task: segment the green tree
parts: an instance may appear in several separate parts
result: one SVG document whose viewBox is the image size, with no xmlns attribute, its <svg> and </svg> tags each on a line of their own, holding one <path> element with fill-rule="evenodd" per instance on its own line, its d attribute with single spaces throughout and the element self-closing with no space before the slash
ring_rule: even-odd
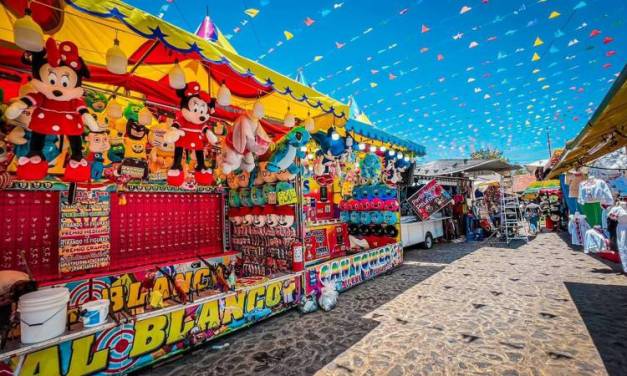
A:
<svg viewBox="0 0 627 376">
<path fill-rule="evenodd" d="M 472 158 L 470 159 L 499 159 L 504 161 L 508 161 L 508 159 L 504 157 L 504 156 L 502 151 L 495 148 L 493 149 L 488 147 L 486 148 L 482 148 L 475 151 L 471 153 L 470 157 Z"/>
</svg>

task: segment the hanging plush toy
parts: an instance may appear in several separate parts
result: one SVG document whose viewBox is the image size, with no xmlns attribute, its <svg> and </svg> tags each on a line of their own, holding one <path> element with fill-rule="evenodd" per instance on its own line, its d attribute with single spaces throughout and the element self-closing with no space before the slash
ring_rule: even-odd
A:
<svg viewBox="0 0 627 376">
<path fill-rule="evenodd" d="M 87 159 L 89 162 L 91 171 L 90 176 L 92 180 L 97 180 L 102 178 L 104 170 L 105 154 L 110 148 L 109 138 L 106 130 L 102 130 L 97 132 L 92 131 L 86 136 L 86 140 L 88 143 L 88 148 L 89 152 Z"/>
<path fill-rule="evenodd" d="M 303 127 L 295 127 L 281 139 L 269 160 L 267 171 L 276 173 L 283 170 L 287 170 L 292 174 L 297 174 L 299 171 L 299 167 L 295 164 L 295 159 L 305 157 L 305 152 L 300 149 L 307 144 L 311 137 L 308 131 Z"/>
<path fill-rule="evenodd" d="M 196 157 L 195 180 L 200 185 L 211 185 L 214 181 L 212 171 L 206 168 L 203 149 L 206 141 L 213 145 L 218 141 L 217 136 L 208 128 L 209 115 L 215 104 L 206 92 L 201 91 L 199 82 L 189 82 L 183 90 L 177 90 L 177 94 L 181 99 L 180 106 L 171 130 L 165 136 L 166 142 L 175 142 L 174 162 L 168 173 L 168 184 L 179 187 L 184 181 L 184 175 L 182 161 L 184 150 L 189 153 L 194 152 Z"/>
<path fill-rule="evenodd" d="M 164 138 L 166 132 L 170 129 L 170 125 L 163 121 L 151 129 L 149 135 L 149 142 L 152 148 L 149 154 L 149 161 L 148 166 L 151 174 L 150 177 L 151 180 L 165 180 L 167 171 L 174 161 L 174 144 L 166 142 Z"/>
<path fill-rule="evenodd" d="M 363 159 L 360 162 L 360 167 L 361 175 L 362 179 L 368 182 L 373 183 L 380 180 L 381 174 L 381 162 L 378 156 L 372 153 L 370 153 L 365 155 Z"/>
<path fill-rule="evenodd" d="M 227 174 L 240 168 L 249 172 L 254 169 L 254 156 L 264 155 L 272 141 L 261 125 L 258 118 L 252 114 L 242 114 L 234 122 L 233 132 L 229 132 L 225 140 L 225 154 L 222 166 L 222 171 Z"/>
<path fill-rule="evenodd" d="M 126 127 L 124 141 L 124 158 L 122 162 L 120 170 L 122 174 L 126 174 L 137 179 L 146 179 L 148 176 L 148 168 L 146 147 L 148 143 L 148 138 L 149 132 L 148 127 L 152 121 L 152 116 L 149 110 L 141 105 L 137 104 L 133 104 L 129 102 L 124 112 L 124 116 L 126 119 Z"/>
<path fill-rule="evenodd" d="M 29 126 L 32 132 L 29 153 L 18 160 L 17 176 L 21 179 L 30 180 L 41 180 L 47 175 L 48 164 L 43 153 L 45 135 L 68 136 L 71 152 L 70 159 L 66 166 L 64 180 L 71 182 L 81 182 L 89 180 L 90 170 L 87 160 L 82 157 L 82 136 L 85 125 L 93 131 L 99 131 L 97 123 L 90 114 L 83 99 L 82 78 L 89 78 L 89 72 L 74 43 L 67 41 L 63 42 L 58 46 L 53 38 L 49 38 L 46 43 L 46 48 L 39 52 L 26 52 L 25 60 L 30 59 L 33 77 L 31 84 L 36 91 L 15 102 L 7 109 L 6 116 L 10 119 L 16 119 L 26 108 L 35 107 Z"/>
</svg>

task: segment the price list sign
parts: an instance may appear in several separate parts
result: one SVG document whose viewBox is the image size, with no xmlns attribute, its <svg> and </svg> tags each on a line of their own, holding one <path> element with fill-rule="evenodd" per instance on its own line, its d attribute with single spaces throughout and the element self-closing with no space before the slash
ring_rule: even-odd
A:
<svg viewBox="0 0 627 376">
<path fill-rule="evenodd" d="M 59 264 L 60 273 L 66 273 L 108 266 L 110 261 L 110 201 L 108 192 L 96 191 L 81 191 L 76 191 L 76 197 L 72 204 L 68 204 L 68 192 L 62 192 L 60 203 Z"/>
</svg>

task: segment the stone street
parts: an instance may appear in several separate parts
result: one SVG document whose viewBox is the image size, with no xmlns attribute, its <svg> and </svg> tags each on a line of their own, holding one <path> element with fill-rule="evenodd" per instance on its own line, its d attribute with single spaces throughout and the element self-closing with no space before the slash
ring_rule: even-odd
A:
<svg viewBox="0 0 627 376">
<path fill-rule="evenodd" d="M 340 294 L 337 307 L 332 311 L 302 315 L 293 310 L 203 347 L 161 366 L 143 371 L 145 375 L 382 375 L 627 375 L 627 277 L 618 274 L 607 264 L 571 247 L 556 234 L 541 234 L 527 244 L 520 243 L 508 248 L 503 244 L 469 243 L 438 244 L 431 250 L 414 249 L 406 251 L 404 265 L 392 272 Z"/>
</svg>

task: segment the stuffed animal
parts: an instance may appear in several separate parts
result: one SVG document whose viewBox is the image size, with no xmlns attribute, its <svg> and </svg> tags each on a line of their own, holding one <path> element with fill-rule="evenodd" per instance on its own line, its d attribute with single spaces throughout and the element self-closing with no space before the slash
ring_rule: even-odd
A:
<svg viewBox="0 0 627 376">
<path fill-rule="evenodd" d="M 364 157 L 360 162 L 360 166 L 361 176 L 363 180 L 373 183 L 379 180 L 381 176 L 381 162 L 378 156 L 372 153 L 367 153 Z"/>
<path fill-rule="evenodd" d="M 111 147 L 107 154 L 108 157 L 111 162 L 116 163 L 122 162 L 125 154 L 124 137 L 126 130 L 126 123 L 124 120 L 124 110 L 121 104 L 114 98 L 110 99 L 104 112 L 99 115 L 100 116 L 99 123 L 103 123 L 107 125 L 109 130 L 109 138 Z"/>
<path fill-rule="evenodd" d="M 254 167 L 254 156 L 263 155 L 268 149 L 272 141 L 261 125 L 258 118 L 251 114 L 242 114 L 235 120 L 234 124 L 233 131 L 228 133 L 225 139 L 225 153 L 222 167 L 222 171 L 227 174 L 240 168 L 250 173 Z"/>
<path fill-rule="evenodd" d="M 227 175 L 227 186 L 232 190 L 239 188 L 239 176 L 236 174 L 232 173 Z"/>
<path fill-rule="evenodd" d="M 243 188 L 239 190 L 240 205 L 247 207 L 251 207 L 254 206 L 253 201 L 251 197 L 251 190 L 248 188 Z"/>
<path fill-rule="evenodd" d="M 237 175 L 238 179 L 238 185 L 240 188 L 244 188 L 249 187 L 250 181 L 250 173 L 246 171 L 241 171 L 241 173 Z"/>
<path fill-rule="evenodd" d="M 162 122 L 152 128 L 148 136 L 149 143 L 152 147 L 149 156 L 148 168 L 151 174 L 151 180 L 155 176 L 157 180 L 164 180 L 167 174 L 167 171 L 174 161 L 174 144 L 166 142 L 164 138 L 165 134 L 171 126 L 164 122 Z"/>
<path fill-rule="evenodd" d="M 280 227 L 287 228 L 292 227 L 294 223 L 295 219 L 295 212 L 294 207 L 286 205 L 282 206 L 277 206 L 276 210 L 278 217 L 278 223 Z"/>
<path fill-rule="evenodd" d="M 276 177 L 278 181 L 288 182 L 294 180 L 296 176 L 296 174 L 292 174 L 289 170 L 286 169 L 281 171 L 276 174 Z"/>
<path fill-rule="evenodd" d="M 4 134 L 0 133 L 0 190 L 8 188 L 12 184 L 13 180 L 13 176 L 7 172 L 7 168 L 13 157 L 13 153 L 9 150 L 8 146 L 3 139 Z"/>
<path fill-rule="evenodd" d="M 110 148 L 109 137 L 105 129 L 98 132 L 91 131 L 86 137 L 86 141 L 88 142 L 88 148 L 89 152 L 87 158 L 90 164 L 90 170 L 91 168 L 90 176 L 92 180 L 98 180 L 102 178 L 104 170 L 105 154 Z"/>
<path fill-rule="evenodd" d="M 269 162 L 262 162 L 258 165 L 260 166 L 261 175 L 263 179 L 264 183 L 274 183 L 278 181 L 278 177 L 276 173 L 268 171 L 267 167 L 268 163 Z"/>
<path fill-rule="evenodd" d="M 254 205 L 257 206 L 263 206 L 266 204 L 266 200 L 265 196 L 261 187 L 254 186 L 256 187 L 251 188 L 251 199 Z"/>
<path fill-rule="evenodd" d="M 264 227 L 266 224 L 266 220 L 267 216 L 266 215 L 263 211 L 261 207 L 255 207 L 253 210 L 253 223 L 252 223 L 254 227 Z"/>
<path fill-rule="evenodd" d="M 212 171 L 205 166 L 204 152 L 205 140 L 212 145 L 217 143 L 217 137 L 208 127 L 209 115 L 215 106 L 215 100 L 211 99 L 207 93 L 201 90 L 199 82 L 189 82 L 184 89 L 177 90 L 177 94 L 181 100 L 175 121 L 172 125 L 172 129 L 165 135 L 166 142 L 175 143 L 174 161 L 171 168 L 168 172 L 168 184 L 179 187 L 184 181 L 184 175 L 182 163 L 183 152 L 195 152 L 196 164 L 194 178 L 199 185 L 210 185 L 214 183 Z"/>
<path fill-rule="evenodd" d="M 320 150 L 325 158 L 332 160 L 337 159 L 342 156 L 352 147 L 353 141 L 352 137 L 340 137 L 336 134 L 334 138 L 335 129 L 331 126 L 326 132 L 320 131 L 312 134 L 312 137 L 320 147 Z"/>
<path fill-rule="evenodd" d="M 88 107 L 93 113 L 98 114 L 102 113 L 105 111 L 107 104 L 107 100 L 106 96 L 102 93 L 91 90 L 85 90 L 85 101 Z"/>
<path fill-rule="evenodd" d="M 267 167 L 267 171 L 276 173 L 282 170 L 286 170 L 293 174 L 297 174 L 300 170 L 295 161 L 296 158 L 301 158 L 305 157 L 305 152 L 300 149 L 307 144 L 311 137 L 308 131 L 303 127 L 296 127 L 286 134 L 277 145 L 275 150 L 271 156 Z"/>
<path fill-rule="evenodd" d="M 263 193 L 264 196 L 267 203 L 272 205 L 276 205 L 277 201 L 276 191 L 276 187 L 272 184 L 265 184 L 262 189 Z"/>
<path fill-rule="evenodd" d="M 263 208 L 265 215 L 266 213 L 266 225 L 271 228 L 276 227 L 279 225 L 279 216 L 274 206 L 266 206 Z"/>
<path fill-rule="evenodd" d="M 14 145 L 13 150 L 14 155 L 19 158 L 27 156 L 30 150 L 30 142 L 32 133 L 29 126 L 31 120 L 32 112 L 32 108 L 26 108 L 17 118 L 7 121 L 8 126 L 9 125 L 14 127 L 8 134 L 5 139 L 8 142 Z M 44 145 L 42 151 L 45 159 L 49 165 L 60 155 L 62 146 L 62 138 L 55 135 L 46 135 L 44 138 Z"/>
<path fill-rule="evenodd" d="M 147 149 L 149 131 L 147 127 L 151 124 L 152 118 L 148 109 L 138 104 L 133 104 L 129 102 L 124 112 L 124 116 L 126 119 L 126 125 L 124 141 L 124 158 L 121 165 L 121 173 L 139 179 L 146 179 L 148 176 Z M 140 112 L 148 112 L 148 116 L 140 116 Z"/>
<path fill-rule="evenodd" d="M 235 208 L 231 207 L 230 209 L 229 207 L 229 219 L 231 223 L 235 226 L 239 226 L 242 224 L 243 220 L 242 212 L 239 208 Z"/>
<path fill-rule="evenodd" d="M 252 209 L 248 208 L 241 208 L 242 216 L 243 217 L 242 224 L 244 226 L 251 226 L 253 222 L 253 214 Z"/>
<path fill-rule="evenodd" d="M 232 208 L 236 208 L 240 206 L 241 202 L 239 194 L 236 190 L 229 190 L 228 199 L 229 206 Z"/>
<path fill-rule="evenodd" d="M 48 164 L 43 151 L 45 135 L 68 136 L 71 154 L 65 169 L 64 180 L 70 182 L 83 182 L 88 180 L 90 175 L 89 165 L 82 152 L 82 136 L 85 124 L 91 131 L 99 131 L 97 123 L 90 114 L 83 99 L 82 79 L 90 77 L 87 66 L 79 55 L 78 47 L 73 43 L 68 41 L 62 42 L 58 47 L 54 38 L 49 38 L 44 49 L 38 52 L 25 52 L 25 60 L 31 63 L 33 77 L 31 84 L 36 91 L 21 98 L 7 108 L 6 115 L 8 119 L 15 119 L 26 109 L 30 107 L 34 109 L 29 127 L 32 132 L 28 155 L 18 158 L 17 176 L 21 179 L 30 180 L 41 180 L 47 175 Z"/>
<path fill-rule="evenodd" d="M 383 214 L 383 220 L 386 224 L 390 225 L 394 225 L 398 222 L 397 213 L 390 211 L 384 211 Z"/>
</svg>

